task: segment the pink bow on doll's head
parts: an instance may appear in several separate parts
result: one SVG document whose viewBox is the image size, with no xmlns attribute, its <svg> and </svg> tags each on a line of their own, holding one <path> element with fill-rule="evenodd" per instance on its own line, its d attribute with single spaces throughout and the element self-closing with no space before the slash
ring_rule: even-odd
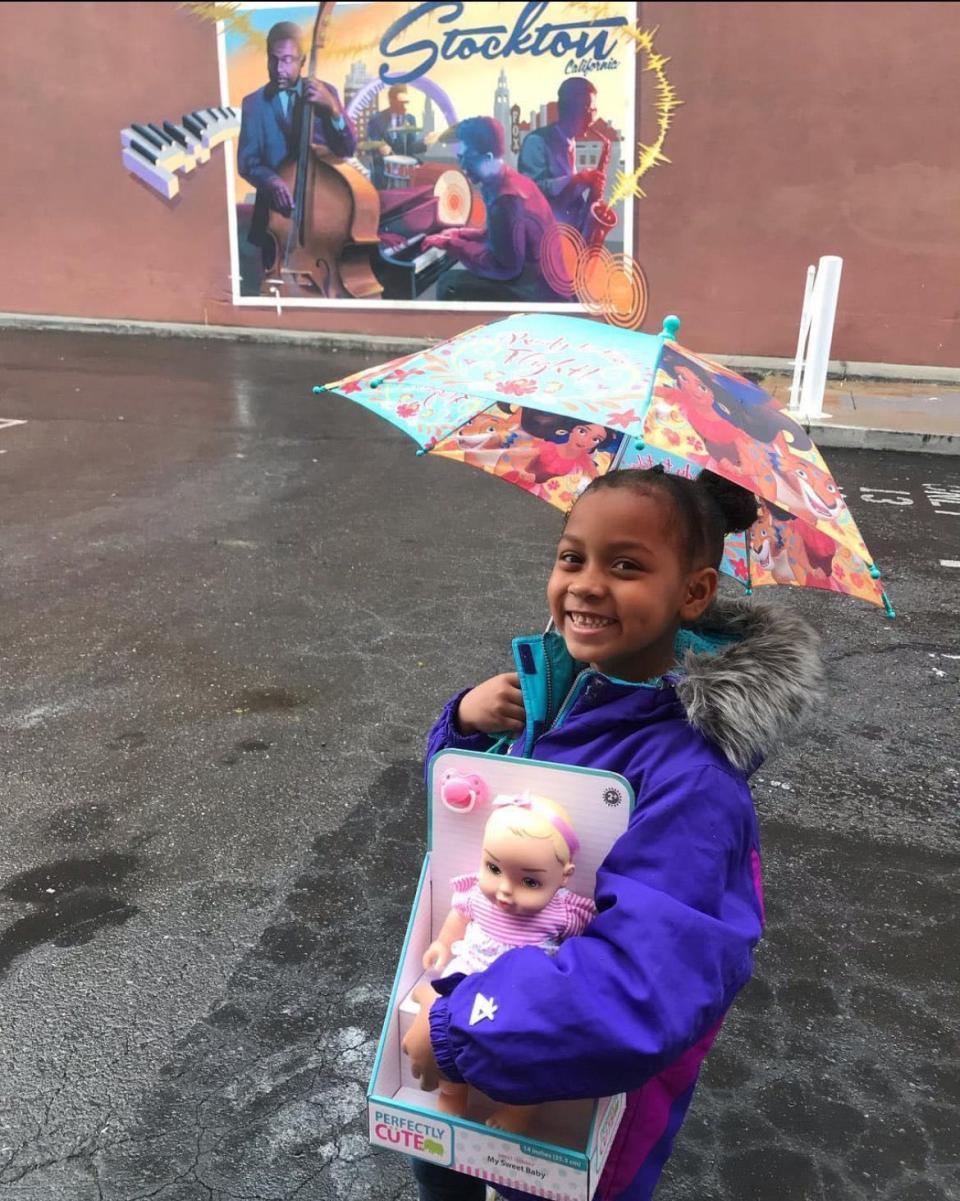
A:
<svg viewBox="0 0 960 1201">
<path fill-rule="evenodd" d="M 572 828 L 553 807 L 543 803 L 529 791 L 516 795 L 498 795 L 492 802 L 492 808 L 497 809 L 513 806 L 530 810 L 542 817 L 560 834 L 567 846 L 571 860 L 575 858 L 580 846 L 579 840 Z"/>
</svg>

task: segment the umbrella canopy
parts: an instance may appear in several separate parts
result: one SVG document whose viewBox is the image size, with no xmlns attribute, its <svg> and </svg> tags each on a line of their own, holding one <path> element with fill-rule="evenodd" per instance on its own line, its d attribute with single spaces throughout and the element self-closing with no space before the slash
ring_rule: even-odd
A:
<svg viewBox="0 0 960 1201">
<path fill-rule="evenodd" d="M 669 317 L 659 337 L 579 318 L 545 314 L 520 314 L 467 331 L 438 345 L 314 390 L 339 392 L 388 420 L 416 440 L 421 450 L 464 461 L 521 487 L 565 510 L 592 478 L 615 468 L 661 464 L 670 472 L 693 475 L 706 468 L 756 493 L 761 516 L 750 532 L 729 539 L 723 568 L 748 586 L 783 583 L 850 593 L 893 611 L 878 582 L 879 575 L 840 491 L 809 435 L 762 389 L 724 367 L 690 352 L 674 341 L 680 321 Z"/>
</svg>

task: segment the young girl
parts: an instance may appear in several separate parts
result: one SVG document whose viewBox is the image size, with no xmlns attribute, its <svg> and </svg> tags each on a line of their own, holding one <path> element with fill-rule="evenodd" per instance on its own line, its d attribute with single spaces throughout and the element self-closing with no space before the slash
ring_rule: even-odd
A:
<svg viewBox="0 0 960 1201">
<path fill-rule="evenodd" d="M 566 940 L 552 959 L 532 947 L 510 951 L 480 973 L 437 980 L 435 1000 L 410 1029 L 404 1045 L 423 1087 L 435 1088 L 439 1079 L 465 1081 L 498 1101 L 519 1104 L 627 1093 L 627 1105 L 596 1194 L 596 1201 L 645 1201 L 651 1196 L 691 1099 L 702 1063 L 736 994 L 751 976 L 753 950 L 763 928 L 758 833 L 747 776 L 818 701 L 823 677 L 814 633 L 786 608 L 715 598 L 725 533 L 750 527 L 756 516 L 756 498 L 705 471 L 694 482 L 653 470 L 612 472 L 593 481 L 573 507 L 562 533 L 546 594 L 557 633 L 515 640 L 516 672 L 495 677 L 449 701 L 431 735 L 429 754 L 450 746 L 485 751 L 504 730 L 517 735 L 510 754 L 618 772 L 630 781 L 638 799 L 628 830 L 614 845 L 597 873 L 597 916 L 582 935 Z M 422 1201 L 482 1201 L 483 1184 L 419 1162 L 415 1165 Z M 496 1003 L 495 1018 L 470 1025 L 474 999 L 479 992 Z"/>
<path fill-rule="evenodd" d="M 504 952 L 520 946 L 534 946 L 552 955 L 564 939 L 581 933 L 595 914 L 593 902 L 564 887 L 575 871 L 574 857 L 580 845 L 565 808 L 547 798 L 525 793 L 519 796 L 500 796 L 493 800 L 493 811 L 485 825 L 479 872 L 454 878 L 452 907 L 437 937 L 423 954 L 423 968 L 443 971 L 444 976 L 482 971 Z M 537 1107 L 499 1105 L 486 1125 L 519 1133 L 527 1130 Z M 466 1116 L 468 1085 L 441 1079 L 439 1107 L 442 1112 Z M 435 995 L 429 985 L 423 985 L 414 994 L 420 1004 L 430 1006 Z"/>
</svg>

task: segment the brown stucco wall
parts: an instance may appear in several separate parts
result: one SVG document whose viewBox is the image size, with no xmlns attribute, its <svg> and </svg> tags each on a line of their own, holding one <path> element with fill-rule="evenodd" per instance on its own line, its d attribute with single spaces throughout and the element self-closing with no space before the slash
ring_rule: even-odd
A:
<svg viewBox="0 0 960 1201">
<path fill-rule="evenodd" d="M 638 204 L 637 256 L 647 273 L 652 294 L 648 329 L 667 311 L 681 313 L 685 341 L 705 351 L 766 355 L 793 354 L 805 267 L 826 252 L 846 260 L 832 356 L 856 360 L 954 365 L 960 362 L 960 7 L 953 3 L 644 3 L 642 24 L 659 27 L 658 49 L 672 57 L 668 72 L 682 100 L 665 150 L 672 161 L 646 177 L 647 198 Z M 4 225 L 0 310 L 17 312 L 396 334 L 449 333 L 476 321 L 476 315 L 395 313 L 374 309 L 307 311 L 236 310 L 230 303 L 223 153 L 184 181 L 179 198 L 168 204 L 123 171 L 118 150 L 119 129 L 131 120 L 175 115 L 215 100 L 219 94 L 214 32 L 172 3 L 46 3 L 0 5 L 3 56 L 0 83 L 9 150 L 0 188 Z"/>
<path fill-rule="evenodd" d="M 729 353 L 794 354 L 806 265 L 825 253 L 843 256 L 844 266 L 832 357 L 868 361 L 957 365 L 960 353 L 960 3 L 646 3 L 643 23 L 662 26 L 658 40 L 673 54 L 669 74 L 685 104 L 677 115 L 667 151 L 674 164 L 652 175 L 649 196 L 641 205 L 637 255 L 647 269 L 653 301 L 682 312 L 688 344 Z"/>
</svg>

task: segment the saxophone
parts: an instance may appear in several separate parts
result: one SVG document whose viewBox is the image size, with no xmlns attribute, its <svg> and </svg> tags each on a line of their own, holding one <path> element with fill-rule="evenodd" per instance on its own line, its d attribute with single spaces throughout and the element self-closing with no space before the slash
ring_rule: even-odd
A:
<svg viewBox="0 0 960 1201">
<path fill-rule="evenodd" d="M 612 145 L 611 139 L 605 136 L 598 126 L 592 126 L 590 133 L 602 144 L 597 170 L 602 179 L 599 187 L 591 190 L 589 207 L 583 231 L 584 240 L 588 246 L 601 246 L 618 221 L 616 213 L 603 199 Z"/>
</svg>

